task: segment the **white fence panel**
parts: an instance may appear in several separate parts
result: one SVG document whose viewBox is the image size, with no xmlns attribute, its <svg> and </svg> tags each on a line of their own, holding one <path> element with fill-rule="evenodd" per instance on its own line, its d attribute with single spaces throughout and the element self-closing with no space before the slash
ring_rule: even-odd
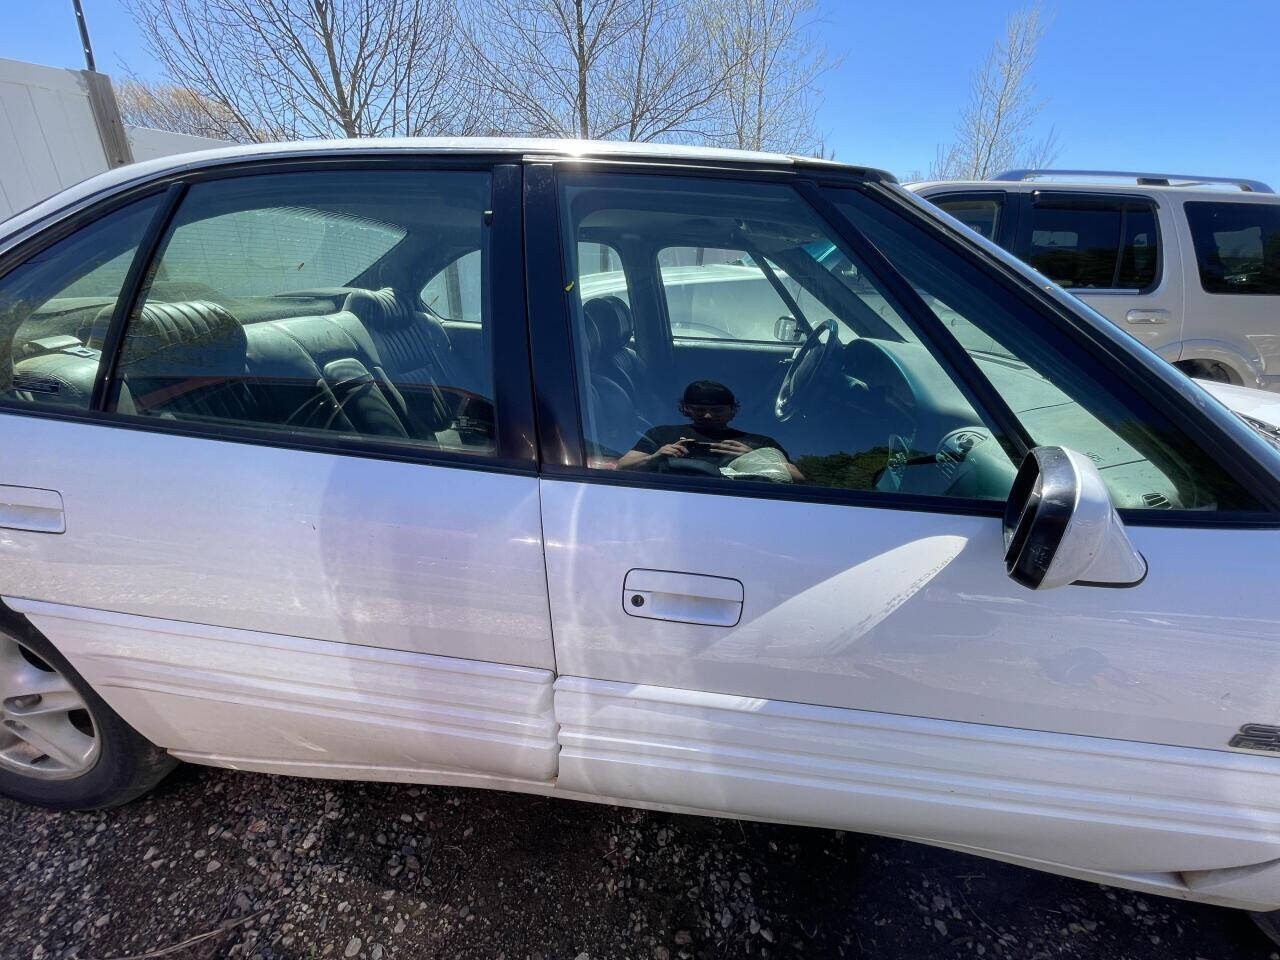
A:
<svg viewBox="0 0 1280 960">
<path fill-rule="evenodd" d="M 88 84 L 82 71 L 56 68 L 0 58 L 0 221 L 65 188 L 108 169 L 108 163 L 90 102 Z M 124 128 L 135 161 L 227 145 L 223 141 L 138 127 Z"/>
</svg>

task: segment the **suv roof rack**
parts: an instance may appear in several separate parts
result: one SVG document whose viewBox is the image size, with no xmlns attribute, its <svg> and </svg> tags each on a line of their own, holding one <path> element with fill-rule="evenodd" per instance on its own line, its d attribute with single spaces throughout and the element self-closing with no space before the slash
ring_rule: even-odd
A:
<svg viewBox="0 0 1280 960">
<path fill-rule="evenodd" d="M 1217 177 L 1174 174 L 1072 169 L 1011 169 L 988 178 L 993 181 L 1020 181 L 1052 176 L 1085 176 L 1131 180 L 1136 180 L 1139 185 L 1154 186 L 1194 186 L 1210 184 L 1222 184 L 1235 186 L 1244 192 L 1275 193 L 1270 186 L 1260 181 L 1240 178 Z"/>
</svg>

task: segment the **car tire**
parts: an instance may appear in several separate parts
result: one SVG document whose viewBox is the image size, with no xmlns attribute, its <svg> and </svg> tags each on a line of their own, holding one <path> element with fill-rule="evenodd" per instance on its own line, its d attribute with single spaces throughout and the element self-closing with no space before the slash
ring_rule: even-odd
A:
<svg viewBox="0 0 1280 960">
<path fill-rule="evenodd" d="M 131 728 L 88 684 L 54 646 L 34 629 L 9 629 L 0 631 L 0 738 L 0 793 L 14 799 L 55 810 L 86 810 L 117 806 L 136 798 L 153 788 L 177 765 L 177 761 Z"/>
<path fill-rule="evenodd" d="M 1237 384 L 1237 379 L 1226 365 L 1216 360 L 1183 360 L 1177 363 L 1178 368 L 1188 376 L 1197 379 L 1230 384 Z"/>
<path fill-rule="evenodd" d="M 1280 910 L 1264 912 L 1250 912 L 1249 915 L 1262 932 L 1276 945 L 1280 946 Z"/>
</svg>

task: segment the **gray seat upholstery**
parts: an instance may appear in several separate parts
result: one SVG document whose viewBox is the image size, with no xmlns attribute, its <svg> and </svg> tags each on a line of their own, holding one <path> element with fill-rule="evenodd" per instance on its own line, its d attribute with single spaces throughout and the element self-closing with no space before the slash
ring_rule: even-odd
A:
<svg viewBox="0 0 1280 960">
<path fill-rule="evenodd" d="M 349 294 L 344 304 L 344 312 L 354 316 L 371 341 L 373 350 L 390 380 L 396 384 L 413 416 L 436 431 L 446 429 L 458 413 L 465 394 L 448 335 L 439 321 L 419 310 L 389 287 L 377 291 L 357 290 Z"/>
<path fill-rule="evenodd" d="M 627 395 L 635 409 L 647 419 L 655 413 L 656 399 L 653 394 L 647 365 L 632 346 L 634 323 L 630 307 L 617 295 L 592 298 L 584 304 L 583 310 L 597 330 L 601 341 L 599 347 L 603 374 L 619 386 Z"/>
<path fill-rule="evenodd" d="M 225 308 L 206 300 L 182 303 L 147 303 L 129 327 L 118 368 L 122 386 L 121 408 L 152 416 L 271 425 L 286 425 L 392 437 L 408 437 L 407 428 L 370 369 L 376 363 L 338 324 L 325 317 L 307 317 L 242 326 Z"/>
<path fill-rule="evenodd" d="M 583 311 L 583 323 L 588 355 L 588 367 L 590 372 L 589 395 L 591 416 L 586 424 L 589 452 L 596 456 L 616 457 L 631 449 L 649 425 L 638 413 L 628 390 L 614 379 L 614 369 L 610 361 L 612 354 L 605 350 L 606 339 L 602 334 L 599 322 L 612 323 L 609 313 L 598 308 L 587 311 L 586 307 L 598 301 L 589 301 Z"/>
</svg>

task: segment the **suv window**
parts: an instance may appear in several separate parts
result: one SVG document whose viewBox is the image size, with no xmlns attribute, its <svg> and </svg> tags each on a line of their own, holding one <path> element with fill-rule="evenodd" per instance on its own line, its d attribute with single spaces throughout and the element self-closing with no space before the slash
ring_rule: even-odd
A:
<svg viewBox="0 0 1280 960">
<path fill-rule="evenodd" d="M 158 206 L 159 198 L 153 196 L 117 210 L 38 252 L 0 279 L 0 397 L 25 403 L 50 404 L 88 408 L 100 361 L 102 343 L 137 247 Z"/>
<path fill-rule="evenodd" d="M 110 401 L 119 412 L 167 420 L 240 425 L 293 434 L 340 434 L 470 453 L 491 452 L 494 438 L 491 366 L 485 358 L 465 356 L 435 315 L 424 310 L 417 294 L 423 283 L 414 266 L 434 258 L 437 264 L 460 249 L 478 249 L 478 272 L 484 270 L 487 251 L 483 214 L 489 207 L 489 175 L 482 172 L 348 170 L 340 172 L 264 174 L 196 184 L 189 189 L 164 240 L 149 288 L 127 326 Z M 476 306 L 482 318 L 489 307 L 480 283 Z M 401 243 L 413 256 L 399 255 Z M 470 349 L 483 349 L 474 337 Z"/>
<path fill-rule="evenodd" d="M 1189 201 L 1185 206 L 1198 262 L 1202 287 L 1207 293 L 1280 295 L 1280 204 Z"/>
<path fill-rule="evenodd" d="M 972 197 L 943 195 L 929 199 L 938 207 L 962 222 L 966 226 L 988 239 L 995 242 L 1000 224 L 1003 202 L 999 197 Z"/>
<path fill-rule="evenodd" d="M 1048 278 L 1069 289 L 1147 290 L 1155 285 L 1159 271 L 1159 241 L 1154 204 L 1140 199 L 1070 194 L 1037 193 L 1033 195 L 1022 245 L 1024 259 Z"/>
</svg>

